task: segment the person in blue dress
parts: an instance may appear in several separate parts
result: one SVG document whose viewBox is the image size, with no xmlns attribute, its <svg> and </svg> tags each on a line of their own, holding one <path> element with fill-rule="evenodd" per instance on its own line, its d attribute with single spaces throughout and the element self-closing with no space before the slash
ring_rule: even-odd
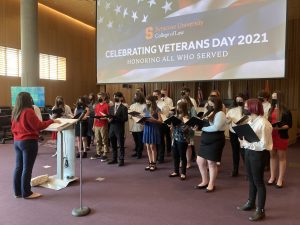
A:
<svg viewBox="0 0 300 225">
<path fill-rule="evenodd" d="M 144 110 L 144 115 L 147 119 L 145 120 L 143 136 L 143 143 L 144 143 L 146 147 L 149 160 L 149 165 L 144 169 L 147 170 L 152 171 L 156 170 L 157 151 L 156 146 L 156 145 L 161 143 L 161 138 L 159 125 L 162 121 L 161 114 L 159 108 L 157 107 L 156 100 L 157 100 L 155 96 L 147 96 L 146 99 L 146 107 Z"/>
</svg>

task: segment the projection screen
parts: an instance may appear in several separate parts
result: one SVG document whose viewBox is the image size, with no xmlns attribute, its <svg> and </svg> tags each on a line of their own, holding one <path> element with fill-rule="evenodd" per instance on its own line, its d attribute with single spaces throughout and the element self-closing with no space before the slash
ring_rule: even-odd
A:
<svg viewBox="0 0 300 225">
<path fill-rule="evenodd" d="M 281 78 L 285 76 L 286 17 L 287 11 L 287 0 L 113 0 L 97 0 L 97 83 L 127 83 L 217 80 L 272 78 Z"/>
</svg>

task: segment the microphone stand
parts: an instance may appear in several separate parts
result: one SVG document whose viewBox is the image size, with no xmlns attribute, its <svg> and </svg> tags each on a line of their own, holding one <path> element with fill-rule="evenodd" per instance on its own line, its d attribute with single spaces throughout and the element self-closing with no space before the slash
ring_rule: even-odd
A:
<svg viewBox="0 0 300 225">
<path fill-rule="evenodd" d="M 81 148 L 80 146 L 79 152 L 80 160 L 80 194 L 80 207 L 78 208 L 74 208 L 72 211 L 72 215 L 78 217 L 80 217 L 88 215 L 90 212 L 91 211 L 89 207 L 85 206 L 82 206 L 82 155 Z M 80 116 L 79 121 L 78 120 L 80 127 L 79 147 L 82 143 L 82 119 L 84 116 L 85 112 L 83 112 L 83 116 Z"/>
</svg>

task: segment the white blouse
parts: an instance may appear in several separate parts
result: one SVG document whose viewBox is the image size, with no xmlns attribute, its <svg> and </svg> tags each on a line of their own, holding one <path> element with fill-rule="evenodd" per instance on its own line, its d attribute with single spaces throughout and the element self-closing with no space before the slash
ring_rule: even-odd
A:
<svg viewBox="0 0 300 225">
<path fill-rule="evenodd" d="M 256 151 L 260 151 L 267 150 L 271 151 L 273 147 L 272 132 L 272 128 L 273 130 L 271 123 L 263 116 L 259 116 L 254 119 L 249 121 L 248 123 L 254 131 L 260 140 L 259 142 L 255 142 L 251 143 L 245 140 L 240 140 L 241 147 Z"/>
<path fill-rule="evenodd" d="M 233 133 L 235 133 L 235 131 L 231 128 L 237 125 L 234 123 L 238 121 L 242 118 L 242 107 L 240 106 L 239 106 L 229 109 L 226 115 L 226 122 L 228 126 L 230 131 Z"/>
</svg>

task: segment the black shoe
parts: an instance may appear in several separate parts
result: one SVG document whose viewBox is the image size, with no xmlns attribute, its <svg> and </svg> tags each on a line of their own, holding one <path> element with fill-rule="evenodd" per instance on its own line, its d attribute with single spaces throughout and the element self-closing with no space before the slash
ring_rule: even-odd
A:
<svg viewBox="0 0 300 225">
<path fill-rule="evenodd" d="M 175 177 L 179 177 L 179 173 L 173 172 L 170 174 L 169 173 L 169 177 L 172 177 L 170 178 Z"/>
<path fill-rule="evenodd" d="M 87 152 L 83 152 L 82 157 L 83 158 L 87 158 Z"/>
<path fill-rule="evenodd" d="M 243 211 L 249 211 L 255 209 L 255 204 L 252 203 L 248 200 L 244 205 L 240 206 L 237 207 L 238 210 Z"/>
<path fill-rule="evenodd" d="M 117 164 L 118 163 L 117 160 L 112 160 L 107 163 L 108 164 Z"/>
<path fill-rule="evenodd" d="M 101 157 L 101 155 L 97 154 L 94 155 L 89 158 L 93 160 L 96 159 L 100 159 Z"/>
<path fill-rule="evenodd" d="M 108 156 L 102 156 L 101 158 L 101 162 L 106 162 L 108 158 L 106 157 Z"/>
<path fill-rule="evenodd" d="M 142 155 L 137 155 L 136 157 L 137 159 L 141 159 L 142 157 Z"/>
<path fill-rule="evenodd" d="M 267 184 L 269 186 L 271 186 L 276 184 L 276 178 L 272 181 L 274 182 L 269 182 L 268 180 Z"/>
<path fill-rule="evenodd" d="M 159 165 L 160 164 L 161 164 L 165 162 L 164 160 L 159 160 L 157 161 Z"/>
<path fill-rule="evenodd" d="M 232 177 L 237 177 L 239 175 L 238 172 L 239 171 L 232 171 L 231 176 Z"/>
<path fill-rule="evenodd" d="M 257 209 L 251 217 L 249 217 L 249 220 L 252 221 L 257 221 L 261 220 L 265 217 L 265 213 L 264 210 Z"/>
<path fill-rule="evenodd" d="M 216 188 L 215 185 L 212 189 L 208 189 L 206 188 L 205 192 L 207 193 L 211 193 L 215 191 Z"/>
<path fill-rule="evenodd" d="M 208 184 L 203 186 L 197 185 L 196 186 L 195 184 L 194 189 L 203 189 L 207 188 Z"/>
<path fill-rule="evenodd" d="M 137 153 L 135 153 L 130 156 L 134 157 L 137 157 Z"/>
<path fill-rule="evenodd" d="M 118 164 L 119 167 L 124 166 L 124 160 L 120 160 Z"/>
<path fill-rule="evenodd" d="M 78 153 L 80 152 L 76 153 L 76 158 L 80 158 L 80 153 Z M 56 155 L 55 154 L 55 156 L 56 156 Z"/>
</svg>

